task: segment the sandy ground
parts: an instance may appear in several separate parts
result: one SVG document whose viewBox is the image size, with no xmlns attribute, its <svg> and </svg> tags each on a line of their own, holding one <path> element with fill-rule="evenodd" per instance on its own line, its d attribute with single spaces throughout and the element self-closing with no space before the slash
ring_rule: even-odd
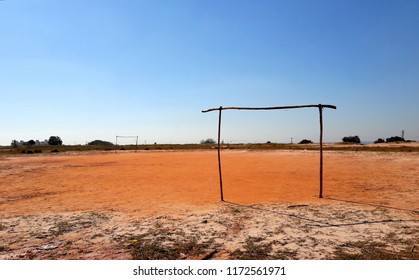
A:
<svg viewBox="0 0 419 280">
<path fill-rule="evenodd" d="M 222 151 L 225 203 L 220 203 L 217 155 L 214 151 L 178 152 L 100 153 L 0 157 L 0 259 L 161 259 L 165 258 L 184 259 L 349 259 L 353 258 L 394 259 L 419 259 L 419 253 L 419 171 L 419 153 L 350 152 L 325 152 L 324 199 L 319 199 L 319 159 L 316 151 Z"/>
</svg>

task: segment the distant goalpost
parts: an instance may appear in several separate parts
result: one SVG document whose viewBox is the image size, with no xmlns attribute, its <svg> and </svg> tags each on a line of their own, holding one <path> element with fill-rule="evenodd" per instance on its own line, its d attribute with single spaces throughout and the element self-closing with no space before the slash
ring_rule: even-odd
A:
<svg viewBox="0 0 419 280">
<path fill-rule="evenodd" d="M 135 139 L 135 151 L 137 154 L 138 146 L 138 136 L 116 136 L 116 140 L 115 144 L 117 148 L 118 144 L 118 139 L 121 138 L 126 138 Z"/>
<path fill-rule="evenodd" d="M 223 188 L 221 161 L 220 141 L 221 137 L 221 118 L 223 110 L 275 110 L 307 108 L 318 108 L 319 112 L 320 124 L 320 142 L 319 146 L 320 154 L 320 183 L 319 198 L 323 198 L 323 109 L 325 108 L 334 109 L 338 108 L 334 105 L 315 104 L 317 105 L 305 105 L 289 106 L 267 107 L 223 107 L 207 109 L 201 112 L 204 113 L 215 111 L 219 111 L 218 132 L 218 161 L 219 173 L 220 191 L 221 201 L 224 201 Z"/>
</svg>

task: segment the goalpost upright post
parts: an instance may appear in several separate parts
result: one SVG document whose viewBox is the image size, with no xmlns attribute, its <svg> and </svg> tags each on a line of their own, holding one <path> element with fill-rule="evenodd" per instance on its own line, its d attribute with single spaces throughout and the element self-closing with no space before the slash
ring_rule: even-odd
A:
<svg viewBox="0 0 419 280">
<path fill-rule="evenodd" d="M 118 143 L 118 138 L 135 138 L 136 140 L 135 149 L 135 153 L 137 153 L 138 147 L 138 136 L 116 136 L 116 140 L 115 144 L 117 147 Z"/>
<path fill-rule="evenodd" d="M 218 134 L 218 161 L 219 169 L 220 189 L 221 201 L 224 201 L 222 176 L 220 147 L 221 131 L 221 114 L 222 110 L 273 110 L 290 109 L 294 109 L 314 107 L 319 109 L 320 127 L 319 147 L 320 153 L 320 183 L 319 198 L 323 198 L 323 109 L 326 108 L 334 109 L 338 108 L 334 105 L 315 104 L 317 105 L 306 105 L 288 106 L 266 107 L 222 107 L 203 110 L 202 113 L 205 113 L 213 111 L 219 111 Z"/>
</svg>

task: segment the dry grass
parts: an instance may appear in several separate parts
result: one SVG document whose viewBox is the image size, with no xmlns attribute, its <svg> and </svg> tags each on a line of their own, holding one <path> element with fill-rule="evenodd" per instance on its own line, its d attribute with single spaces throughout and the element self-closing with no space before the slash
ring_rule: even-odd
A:
<svg viewBox="0 0 419 280">
<path fill-rule="evenodd" d="M 70 214 L 15 216 L 1 216 L 0 247 L 0 259 L 124 259 L 157 260 L 214 259 L 260 260 L 301 259 L 342 260 L 418 260 L 418 246 L 419 238 L 417 214 L 400 210 L 369 207 L 340 203 L 334 203 L 329 205 L 308 204 L 303 206 L 299 205 L 263 205 L 248 207 L 224 204 L 215 210 L 196 213 L 185 213 L 179 216 L 158 216 L 143 218 L 126 216 L 116 213 L 83 212 Z M 324 225 L 321 221 L 333 222 L 333 226 Z M 387 222 L 391 219 L 398 222 Z"/>
<path fill-rule="evenodd" d="M 380 242 L 359 241 L 357 242 L 350 242 L 343 244 L 336 249 L 335 254 L 335 259 L 342 260 L 419 260 L 419 253 L 415 250 L 416 246 L 407 241 L 403 250 L 399 251 L 389 249 L 384 243 Z"/>
<path fill-rule="evenodd" d="M 147 151 L 152 150 L 156 151 L 163 150 L 200 150 L 217 149 L 217 144 L 156 144 L 154 145 L 139 145 L 137 148 L 135 145 L 113 146 L 64 145 L 60 146 L 37 146 L 36 150 L 23 146 L 17 148 L 5 147 L 0 147 L 0 154 L 26 154 L 60 152 L 82 152 L 105 151 L 116 151 L 120 150 L 127 151 L 131 151 L 137 149 L 141 151 Z M 346 144 L 339 143 L 332 145 L 328 144 L 324 145 L 324 150 L 333 151 L 360 151 L 383 152 L 419 152 L 419 145 L 411 145 L 411 143 L 401 143 L 389 145 L 378 145 Z M 319 144 L 295 144 L 267 143 L 259 143 L 257 144 L 230 144 L 222 145 L 221 149 L 242 150 L 319 150 Z"/>
<path fill-rule="evenodd" d="M 252 237 L 248 237 L 245 242 L 244 246 L 240 249 L 233 251 L 230 255 L 232 259 L 241 260 L 265 260 L 274 259 L 271 255 L 272 249 L 272 243 L 265 244 L 261 242 L 263 240 L 260 238 Z"/>
<path fill-rule="evenodd" d="M 61 235 L 65 233 L 71 232 L 73 227 L 69 222 L 65 221 L 60 221 L 55 224 L 55 227 L 54 234 L 57 236 Z"/>
<path fill-rule="evenodd" d="M 134 236 L 128 238 L 129 245 L 127 246 L 129 249 L 133 260 L 168 260 L 191 259 L 205 258 L 204 255 L 213 244 L 210 242 L 200 242 L 197 236 L 185 236 L 184 232 L 173 233 L 157 225 L 157 228 L 151 229 L 148 233 Z"/>
</svg>

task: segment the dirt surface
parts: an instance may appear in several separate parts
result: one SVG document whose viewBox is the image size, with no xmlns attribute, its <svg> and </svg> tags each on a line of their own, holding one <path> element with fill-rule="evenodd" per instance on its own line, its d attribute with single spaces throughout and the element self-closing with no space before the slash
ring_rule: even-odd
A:
<svg viewBox="0 0 419 280">
<path fill-rule="evenodd" d="M 319 199 L 319 152 L 308 151 L 222 151 L 222 159 L 225 203 L 220 203 L 217 155 L 215 151 L 104 153 L 16 156 L 0 157 L 0 259 L 193 259 L 417 259 L 419 255 L 419 235 L 418 228 L 419 214 L 419 153 L 348 152 L 324 152 L 324 199 Z"/>
</svg>

